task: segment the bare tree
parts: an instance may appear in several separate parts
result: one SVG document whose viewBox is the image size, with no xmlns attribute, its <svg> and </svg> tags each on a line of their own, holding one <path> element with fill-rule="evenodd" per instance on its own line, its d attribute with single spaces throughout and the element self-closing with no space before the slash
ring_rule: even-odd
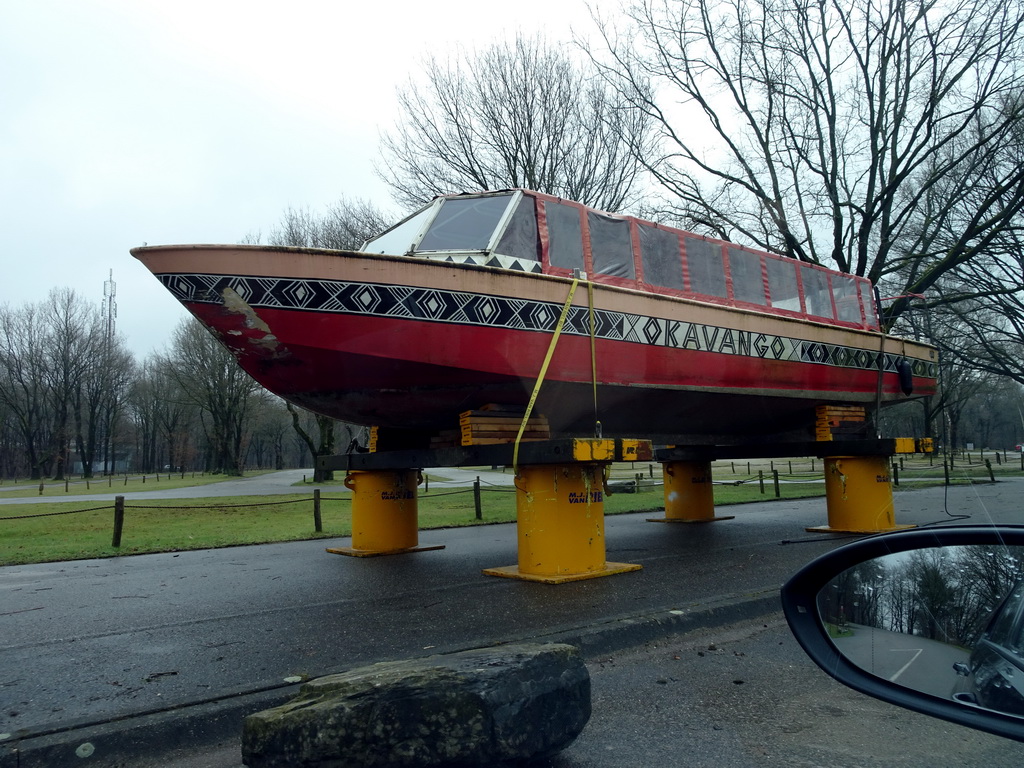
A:
<svg viewBox="0 0 1024 768">
<path fill-rule="evenodd" d="M 981 630 L 983 622 L 1024 575 L 1024 552 L 1020 547 L 984 546 L 956 547 L 960 586 L 966 591 L 968 587 L 976 598 L 971 615 L 966 623 L 964 637 L 970 639 L 971 630 Z"/>
<path fill-rule="evenodd" d="M 174 332 L 171 349 L 166 356 L 161 357 L 159 363 L 180 389 L 187 400 L 200 409 L 202 425 L 206 432 L 211 452 L 210 461 L 213 470 L 236 475 L 242 473 L 246 442 L 248 438 L 256 400 L 266 395 L 265 391 L 242 369 L 229 351 L 197 321 L 190 319 L 181 323 Z"/>
<path fill-rule="evenodd" d="M 44 321 L 48 330 L 46 345 L 47 367 L 47 391 L 50 401 L 49 410 L 53 418 L 53 442 L 51 449 L 55 462 L 54 479 L 63 480 L 66 473 L 75 426 L 80 417 L 76 409 L 81 403 L 81 388 L 87 372 L 94 366 L 101 364 L 98 354 L 103 342 L 102 325 L 98 308 L 91 305 L 70 288 L 53 289 L 43 304 Z"/>
<path fill-rule="evenodd" d="M 382 211 L 368 200 L 341 198 L 327 208 L 324 214 L 319 215 L 306 208 L 299 209 L 287 208 L 280 223 L 270 231 L 267 239 L 270 244 L 343 250 L 356 250 L 367 240 L 383 231 L 394 222 L 394 217 Z"/>
<path fill-rule="evenodd" d="M 315 465 L 317 457 L 331 455 L 335 452 L 336 436 L 336 421 L 328 416 L 313 413 L 298 408 L 291 403 L 287 403 L 286 407 L 291 417 L 293 428 L 296 434 L 306 447 Z M 333 471 L 323 470 L 318 467 L 314 466 L 313 482 L 333 481 Z M 312 429 L 307 429 L 302 422 L 301 414 L 306 414 L 315 424 L 320 438 L 316 440 L 311 436 Z"/>
<path fill-rule="evenodd" d="M 894 278 L 899 294 L 923 294 L 947 273 L 987 253 L 1000 234 L 1016 227 L 1024 200 L 1024 165 L 1008 161 L 1003 150 L 1015 141 L 1024 110 L 1020 99 L 1024 6 L 999 0 L 944 0 L 878 4 L 865 0 L 638 0 L 627 13 L 630 28 L 621 34 L 602 22 L 606 52 L 592 55 L 621 96 L 658 126 L 662 151 L 640 158 L 667 195 L 667 211 L 692 227 L 883 282 Z M 905 297 L 889 306 L 890 319 L 910 306 Z"/>
<path fill-rule="evenodd" d="M 98 323 L 91 331 L 89 347 L 90 359 L 74 389 L 74 434 L 77 451 L 82 464 L 83 477 L 93 477 L 98 454 L 108 442 L 110 434 L 115 430 L 128 394 L 135 366 L 134 359 L 120 337 L 106 338 L 101 317 L 97 317 Z"/>
<path fill-rule="evenodd" d="M 289 415 L 285 406 L 279 398 L 270 396 L 262 402 L 253 432 L 250 453 L 257 467 L 264 468 L 285 469 L 286 437 L 291 432 Z"/>
<path fill-rule="evenodd" d="M 51 450 L 53 433 L 47 389 L 46 334 L 41 308 L 36 305 L 27 305 L 20 308 L 0 307 L 0 401 L 4 404 L 9 419 L 13 422 L 24 453 L 31 479 L 41 479 L 53 465 Z"/>
<path fill-rule="evenodd" d="M 1019 441 L 1021 421 L 1020 409 L 1024 402 L 1024 388 L 1018 383 L 1010 379 L 989 374 L 985 384 L 971 400 L 964 412 L 960 431 L 966 441 L 972 442 L 979 447 L 1001 448 L 1016 445 Z"/>
<path fill-rule="evenodd" d="M 49 473 L 56 479 L 64 479 L 75 447 L 86 474 L 90 475 L 97 438 L 102 428 L 104 406 L 123 395 L 131 359 L 117 336 L 107 344 L 98 310 L 69 288 L 52 290 L 46 300 L 18 308 L 0 307 L 0 401 L 17 427 L 31 475 L 36 480 Z"/>
<path fill-rule="evenodd" d="M 560 196 L 611 211 L 625 209 L 636 201 L 643 154 L 648 150 L 649 124 L 646 114 L 630 109 L 624 97 L 578 65 L 561 47 L 542 38 L 517 37 L 514 42 L 499 43 L 476 53 L 460 52 L 447 62 L 434 58 L 425 63 L 423 83 L 412 81 L 397 94 L 402 116 L 392 131 L 383 135 L 380 177 L 393 188 L 396 201 L 408 206 L 419 205 L 437 195 L 455 192 L 521 187 Z"/>
<path fill-rule="evenodd" d="M 948 313 L 965 332 L 949 339 L 944 351 L 946 355 L 964 361 L 980 370 L 1007 377 L 1024 385 L 1024 282 L 1015 292 L 1003 292 L 999 290 L 1009 284 L 1012 277 L 979 269 L 973 283 L 972 294 L 988 287 L 991 291 L 986 295 L 973 295 L 949 307 Z"/>
<path fill-rule="evenodd" d="M 960 177 L 949 175 L 934 184 L 920 200 L 918 219 L 926 223 L 908 231 L 908 236 L 897 245 L 900 257 L 892 276 L 904 285 L 915 285 L 930 270 L 946 266 L 938 257 L 944 253 L 963 253 L 970 257 L 956 262 L 931 284 L 926 304 L 932 308 L 936 320 L 926 317 L 925 325 L 936 330 L 936 340 L 945 358 L 1024 383 L 1024 221 L 1019 212 L 1010 215 L 1001 226 L 991 228 L 983 248 L 969 254 L 959 247 L 964 234 L 977 229 L 973 218 L 980 210 L 984 215 L 993 211 L 989 201 L 1014 194 L 1003 187 L 1005 176 L 1024 166 L 1024 123 L 1017 122 L 998 146 L 975 154 L 966 174 Z M 978 139 L 983 130 L 974 127 L 954 146 Z M 912 315 L 906 316 L 916 337 L 920 333 L 921 321 Z M 1007 98 L 1000 115 L 1016 110 L 1016 100 Z M 915 297 L 904 296 L 897 300 L 907 304 Z"/>
</svg>

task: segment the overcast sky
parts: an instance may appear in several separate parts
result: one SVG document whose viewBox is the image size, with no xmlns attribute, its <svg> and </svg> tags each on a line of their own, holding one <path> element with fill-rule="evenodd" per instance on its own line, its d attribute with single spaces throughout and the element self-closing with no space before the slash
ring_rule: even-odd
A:
<svg viewBox="0 0 1024 768">
<path fill-rule="evenodd" d="M 471 0 L 291 0 L 276 2 L 261 0 L 5 0 L 0 5 L 0 303 L 15 306 L 44 299 L 51 288 L 68 286 L 99 305 L 110 269 L 117 286 L 118 327 L 139 358 L 166 346 L 172 329 L 186 313 L 128 251 L 144 243 L 235 243 L 250 233 L 272 229 L 287 207 L 320 209 L 342 196 L 367 198 L 383 208 L 392 206 L 387 190 L 372 172 L 378 151 L 378 131 L 395 120 L 395 86 L 405 82 L 427 54 L 443 55 L 455 46 L 476 47 L 505 36 L 542 29 L 551 40 L 567 40 L 591 27 L 584 0 L 524 0 L 498 5 Z"/>
</svg>

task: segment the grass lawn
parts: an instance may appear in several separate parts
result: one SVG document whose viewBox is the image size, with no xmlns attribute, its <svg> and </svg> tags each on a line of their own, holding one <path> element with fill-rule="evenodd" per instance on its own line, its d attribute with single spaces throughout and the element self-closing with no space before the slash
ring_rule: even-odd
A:
<svg viewBox="0 0 1024 768">
<path fill-rule="evenodd" d="M 841 627 L 833 623 L 829 622 L 826 625 L 829 637 L 834 638 L 842 638 L 854 636 L 854 631 L 852 628 L 845 626 Z"/>
</svg>

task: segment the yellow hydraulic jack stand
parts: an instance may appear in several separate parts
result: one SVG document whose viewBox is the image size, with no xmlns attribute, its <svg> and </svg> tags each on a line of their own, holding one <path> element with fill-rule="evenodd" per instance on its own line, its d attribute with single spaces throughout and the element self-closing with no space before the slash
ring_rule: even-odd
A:
<svg viewBox="0 0 1024 768">
<path fill-rule="evenodd" d="M 445 546 L 418 547 L 418 515 L 417 486 L 422 480 L 418 469 L 398 470 L 350 471 L 343 482 L 352 492 L 352 547 L 328 548 L 326 552 L 359 557 L 368 557 L 440 549 Z"/>
<path fill-rule="evenodd" d="M 683 523 L 702 523 L 732 519 L 736 516 L 715 516 L 711 461 L 667 461 L 662 463 L 663 471 L 665 507 L 666 513 L 665 518 L 649 518 L 648 522 Z"/>
<path fill-rule="evenodd" d="M 641 565 L 605 562 L 603 466 L 597 463 L 575 463 L 522 466 L 516 478 L 517 502 L 518 565 L 483 570 L 483 574 L 555 584 L 617 574 L 641 569 Z"/>
<path fill-rule="evenodd" d="M 811 532 L 850 533 L 877 533 L 915 527 L 911 525 L 896 525 L 894 517 L 894 506 L 888 456 L 839 456 L 825 458 L 825 486 L 828 521 L 828 526 L 806 528 Z"/>
</svg>

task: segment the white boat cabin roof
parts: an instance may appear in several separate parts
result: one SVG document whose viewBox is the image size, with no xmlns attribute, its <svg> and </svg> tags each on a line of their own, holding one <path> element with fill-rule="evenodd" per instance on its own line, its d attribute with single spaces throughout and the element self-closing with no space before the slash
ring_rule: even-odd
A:
<svg viewBox="0 0 1024 768">
<path fill-rule="evenodd" d="M 867 279 L 631 217 L 604 213 L 574 202 L 524 189 L 440 197 L 362 246 L 364 252 L 407 256 L 564 276 L 583 275 L 599 283 L 851 327 L 875 330 L 880 329 L 871 284 Z"/>
</svg>

